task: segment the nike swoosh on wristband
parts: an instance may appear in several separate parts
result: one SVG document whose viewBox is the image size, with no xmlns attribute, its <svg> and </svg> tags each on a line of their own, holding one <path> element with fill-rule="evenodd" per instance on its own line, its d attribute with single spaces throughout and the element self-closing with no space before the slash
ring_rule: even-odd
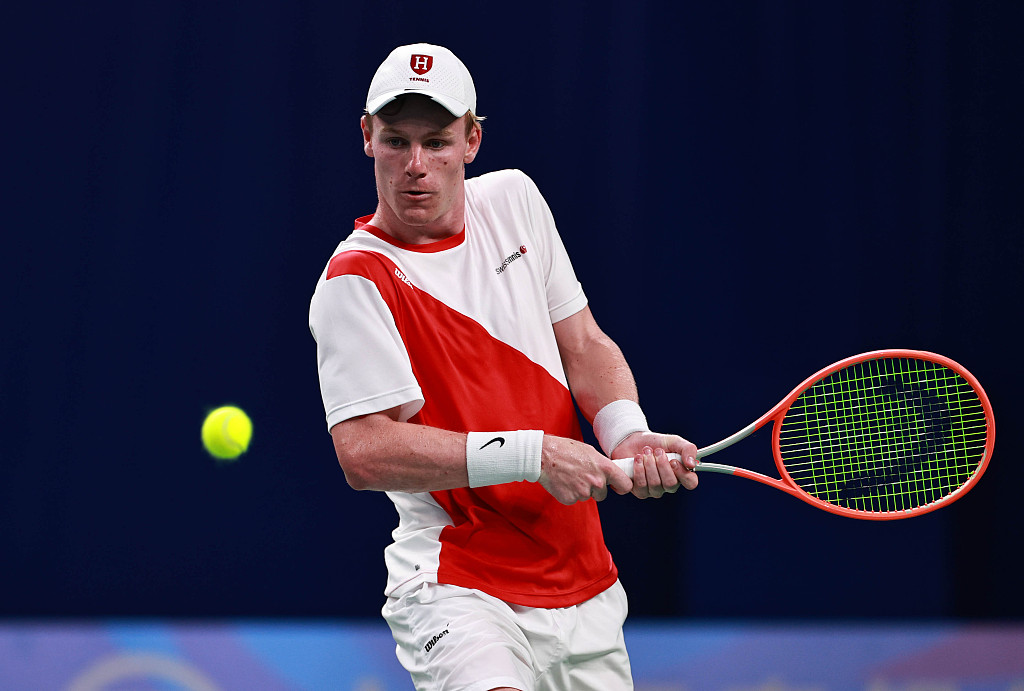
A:
<svg viewBox="0 0 1024 691">
<path fill-rule="evenodd" d="M 496 442 L 499 443 L 499 448 L 503 446 L 505 442 L 504 438 L 499 436 L 489 441 L 480 447 L 480 450 L 482 450 L 488 446 Z"/>
</svg>

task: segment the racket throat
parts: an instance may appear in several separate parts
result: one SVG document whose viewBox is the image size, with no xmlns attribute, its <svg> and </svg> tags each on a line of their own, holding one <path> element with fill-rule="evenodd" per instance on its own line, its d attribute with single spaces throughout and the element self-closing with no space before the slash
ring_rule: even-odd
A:
<svg viewBox="0 0 1024 691">
<path fill-rule="evenodd" d="M 715 453 L 728 447 L 749 436 L 759 428 L 761 420 L 758 420 L 730 436 L 714 444 L 705 447 L 698 450 L 696 458 L 701 459 Z M 712 472 L 727 472 L 723 470 L 712 470 Z"/>
</svg>

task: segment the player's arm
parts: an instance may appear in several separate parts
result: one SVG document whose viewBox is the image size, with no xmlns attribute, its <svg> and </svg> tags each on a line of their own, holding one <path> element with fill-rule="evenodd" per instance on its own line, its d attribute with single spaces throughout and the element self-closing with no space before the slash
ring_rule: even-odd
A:
<svg viewBox="0 0 1024 691">
<path fill-rule="evenodd" d="M 620 401 L 638 402 L 638 396 L 634 377 L 620 349 L 598 326 L 589 308 L 585 308 L 573 315 L 554 324 L 555 335 L 570 388 L 582 413 L 591 422 L 610 404 Z M 606 451 L 614 458 L 635 458 L 633 494 L 641 498 L 661 496 L 665 491 L 672 492 L 682 486 L 691 489 L 697 485 L 697 476 L 692 470 L 696 464 L 696 446 L 677 435 L 665 435 L 647 431 L 645 420 L 642 428 L 630 434 Z M 684 459 L 683 464 L 669 459 L 665 452 L 679 453 Z"/>
<path fill-rule="evenodd" d="M 337 456 L 349 484 L 357 490 L 424 492 L 523 480 L 540 482 L 560 503 L 569 504 L 594 498 L 600 500 L 606 496 L 610 479 L 607 464 L 614 468 L 614 489 L 620 493 L 627 493 L 633 485 L 627 476 L 589 445 L 561 437 L 518 431 L 482 435 L 458 433 L 399 420 L 399 407 L 390 410 L 349 419 L 334 425 L 331 432 Z M 501 443 L 492 442 L 500 435 Z"/>
<path fill-rule="evenodd" d="M 465 487 L 469 485 L 466 461 L 466 435 L 410 423 L 398 422 L 400 407 L 389 410 L 348 419 L 333 426 L 330 431 L 338 459 L 350 486 L 358 490 L 421 492 Z"/>
</svg>

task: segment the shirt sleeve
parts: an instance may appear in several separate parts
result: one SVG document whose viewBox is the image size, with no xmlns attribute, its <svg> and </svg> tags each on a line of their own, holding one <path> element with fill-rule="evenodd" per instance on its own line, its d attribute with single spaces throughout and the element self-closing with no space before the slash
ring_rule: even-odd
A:
<svg viewBox="0 0 1024 691">
<path fill-rule="evenodd" d="M 401 406 L 399 421 L 405 421 L 417 413 L 424 403 L 423 394 L 413 373 L 409 357 L 392 315 L 377 287 L 370 279 L 356 275 L 343 275 L 320 281 L 310 304 L 309 326 L 317 345 L 318 372 L 328 428 L 351 418 Z"/>
<path fill-rule="evenodd" d="M 522 173 L 526 188 L 527 207 L 535 239 L 541 251 L 550 319 L 553 324 L 581 311 L 587 304 L 587 298 L 573 268 L 569 257 L 557 228 L 554 217 L 549 206 L 533 180 Z"/>
</svg>

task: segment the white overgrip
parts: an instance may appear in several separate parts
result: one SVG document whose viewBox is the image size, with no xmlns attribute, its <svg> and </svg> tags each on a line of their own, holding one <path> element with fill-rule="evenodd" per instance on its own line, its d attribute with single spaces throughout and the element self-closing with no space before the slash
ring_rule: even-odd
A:
<svg viewBox="0 0 1024 691">
<path fill-rule="evenodd" d="M 703 458 L 730 446 L 750 435 L 757 429 L 757 423 L 754 422 L 732 435 L 716 443 L 698 450 L 697 455 L 698 461 Z M 735 467 L 722 464 L 698 462 L 696 470 L 700 471 L 733 474 Z M 611 460 L 631 478 L 633 478 L 634 458 L 620 458 Z M 680 454 L 674 453 L 667 453 L 668 457 L 681 462 L 682 458 Z"/>
</svg>

